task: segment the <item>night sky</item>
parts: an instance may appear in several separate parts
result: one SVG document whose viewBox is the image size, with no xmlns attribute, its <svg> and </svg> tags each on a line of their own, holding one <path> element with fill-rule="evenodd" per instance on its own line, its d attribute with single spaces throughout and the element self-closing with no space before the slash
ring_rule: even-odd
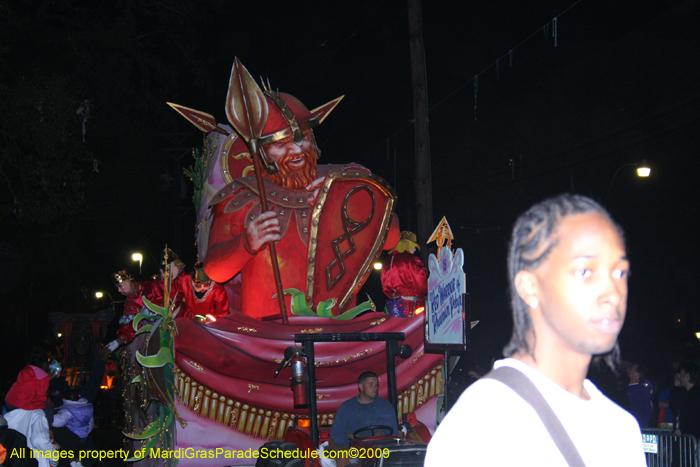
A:
<svg viewBox="0 0 700 467">
<path fill-rule="evenodd" d="M 3 371 L 15 376 L 27 347 L 50 333 L 49 311 L 88 312 L 105 307 L 92 298 L 95 290 L 106 290 L 118 299 L 108 274 L 124 267 L 137 275 L 139 267 L 129 259 L 132 251 L 144 252 L 143 276 L 156 273 L 159 253 L 167 242 L 190 267 L 195 261 L 192 185 L 180 174 L 192 162 L 191 149 L 201 147 L 202 135 L 164 103 L 170 101 L 213 114 L 219 122 L 225 122 L 224 103 L 232 61 L 237 55 L 254 77 L 263 76 L 281 91 L 292 93 L 312 109 L 342 94 L 346 97 L 315 133 L 326 163 L 359 162 L 390 182 L 398 191 L 401 228 L 415 230 L 413 113 L 407 3 L 402 1 L 246 2 L 169 0 L 92 2 L 0 0 L 0 282 L 2 355 L 12 355 Z M 455 246 L 464 249 L 472 318 L 481 320 L 473 334 L 473 347 L 483 360 L 500 351 L 510 334 L 505 257 L 509 231 L 517 215 L 538 200 L 569 190 L 600 200 L 625 229 L 632 268 L 627 322 L 621 336 L 623 358 L 643 360 L 663 371 L 665 361 L 699 357 L 694 332 L 700 330 L 698 221 L 700 148 L 700 11 L 697 0 L 577 1 L 546 0 L 537 2 L 498 0 L 479 2 L 424 2 L 423 15 L 429 100 L 434 222 L 446 215 L 456 237 Z M 650 179 L 637 178 L 633 166 L 643 159 L 652 167 Z M 83 116 L 75 112 L 88 99 L 90 104 L 83 142 Z M 375 272 L 366 288 L 373 295 L 378 292 Z"/>
</svg>

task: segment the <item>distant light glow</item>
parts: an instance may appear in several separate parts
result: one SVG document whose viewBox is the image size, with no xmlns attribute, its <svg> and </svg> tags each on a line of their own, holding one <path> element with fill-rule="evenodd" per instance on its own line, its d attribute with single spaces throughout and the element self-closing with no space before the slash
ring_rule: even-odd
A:
<svg viewBox="0 0 700 467">
<path fill-rule="evenodd" d="M 132 259 L 133 261 L 137 261 L 141 262 L 143 259 L 143 258 L 142 254 L 138 253 L 133 253 L 132 255 Z"/>
<path fill-rule="evenodd" d="M 642 166 L 637 168 L 637 173 L 639 177 L 646 177 L 650 176 L 650 171 L 651 171 L 650 167 Z"/>
<path fill-rule="evenodd" d="M 695 334 L 697 339 L 700 340 L 700 332 L 696 332 Z"/>
<path fill-rule="evenodd" d="M 98 292 L 95 293 L 95 297 L 98 298 L 102 298 L 104 296 L 103 292 L 98 291 Z"/>
<path fill-rule="evenodd" d="M 62 333 L 59 332 L 57 335 L 58 338 L 61 338 L 62 337 Z M 700 334 L 699 332 L 698 334 Z"/>
<path fill-rule="evenodd" d="M 105 375 L 101 384 L 100 389 L 111 389 L 113 386 L 114 376 L 111 376 Z"/>
<path fill-rule="evenodd" d="M 377 270 L 381 270 L 382 268 L 382 263 L 380 262 L 375 262 L 373 265 L 374 269 Z"/>
</svg>

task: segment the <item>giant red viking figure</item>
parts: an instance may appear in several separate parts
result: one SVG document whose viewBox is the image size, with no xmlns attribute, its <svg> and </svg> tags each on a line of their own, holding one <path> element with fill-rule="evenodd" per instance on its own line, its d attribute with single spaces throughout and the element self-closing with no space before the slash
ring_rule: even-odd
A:
<svg viewBox="0 0 700 467">
<path fill-rule="evenodd" d="M 277 291 L 272 266 L 271 249 L 265 248 L 268 243 L 275 242 L 280 264 L 281 283 L 284 289 L 295 289 L 305 293 L 308 305 L 313 305 L 322 300 L 337 299 L 338 305 L 337 314 L 355 305 L 355 296 L 366 276 L 370 262 L 385 248 L 392 248 L 398 240 L 398 222 L 393 215 L 393 194 L 385 183 L 357 164 L 316 166 L 320 154 L 312 128 L 320 123 L 337 104 L 337 100 L 312 112 L 293 96 L 268 89 L 255 95 L 257 108 L 250 113 L 257 114 L 257 121 L 251 124 L 261 129 L 256 141 L 263 164 L 264 190 L 269 210 L 263 213 L 259 188 L 254 175 L 235 180 L 214 197 L 213 214 L 208 251 L 204 262 L 207 275 L 216 282 L 225 282 L 242 272 L 242 312 L 257 319 L 279 314 L 276 297 Z M 240 114 L 246 112 L 243 104 L 247 97 L 238 92 L 241 81 L 250 77 L 245 67 L 234 65 L 226 104 L 227 114 L 234 128 L 239 129 Z M 325 239 L 329 240 L 333 248 L 316 248 Z M 246 85 L 257 87 L 251 77 Z M 287 297 L 287 309 L 291 314 L 290 301 Z"/>
</svg>

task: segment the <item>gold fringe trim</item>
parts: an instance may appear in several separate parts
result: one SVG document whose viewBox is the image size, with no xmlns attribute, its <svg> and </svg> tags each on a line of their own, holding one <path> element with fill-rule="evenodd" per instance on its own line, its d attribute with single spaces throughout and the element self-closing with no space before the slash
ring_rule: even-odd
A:
<svg viewBox="0 0 700 467">
<path fill-rule="evenodd" d="M 401 420 L 404 413 L 409 413 L 414 412 L 432 398 L 437 396 L 443 386 L 442 369 L 442 365 L 438 365 L 414 384 L 404 391 L 398 397 L 398 402 L 397 407 L 398 415 L 398 419 Z"/>
<path fill-rule="evenodd" d="M 353 355 L 349 355 L 335 360 L 327 361 L 315 362 L 315 367 L 317 368 L 323 366 L 332 366 L 337 365 L 341 363 L 346 363 L 350 360 L 362 357 L 367 355 L 374 350 L 371 348 L 367 348 Z M 275 357 L 271 359 L 278 364 L 282 362 L 282 359 Z"/>
<path fill-rule="evenodd" d="M 175 382 L 179 402 L 185 405 L 199 416 L 211 420 L 245 434 L 259 439 L 280 440 L 284 438 L 287 427 L 292 426 L 298 414 L 270 410 L 264 407 L 253 406 L 230 398 L 213 391 L 193 379 L 179 368 L 175 368 Z M 401 393 L 398 397 L 398 414 L 400 419 L 404 413 L 414 412 L 429 400 L 437 395 L 442 385 L 442 365 L 438 365 L 409 388 Z M 335 413 L 321 413 L 316 416 L 320 426 L 328 426 L 333 424 Z M 329 397 L 325 394 L 317 394 L 317 398 Z"/>
</svg>

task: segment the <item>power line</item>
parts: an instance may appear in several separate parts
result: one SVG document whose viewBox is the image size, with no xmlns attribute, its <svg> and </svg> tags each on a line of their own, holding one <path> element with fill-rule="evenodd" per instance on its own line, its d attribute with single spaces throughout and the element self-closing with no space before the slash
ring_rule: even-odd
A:
<svg viewBox="0 0 700 467">
<path fill-rule="evenodd" d="M 429 108 L 429 112 L 433 110 L 459 91 L 469 84 L 474 82 L 479 76 L 498 64 L 500 60 L 506 57 L 512 57 L 514 50 L 520 47 L 551 24 L 556 22 L 557 18 L 562 16 L 583 0 L 577 0 L 557 16 L 535 31 L 495 61 L 475 75 L 470 79 L 457 87 L 443 98 Z M 358 162 L 364 159 L 386 143 L 390 139 L 395 137 L 402 132 L 415 123 L 414 118 L 405 125 L 388 137 L 365 153 L 357 159 Z"/>
</svg>

